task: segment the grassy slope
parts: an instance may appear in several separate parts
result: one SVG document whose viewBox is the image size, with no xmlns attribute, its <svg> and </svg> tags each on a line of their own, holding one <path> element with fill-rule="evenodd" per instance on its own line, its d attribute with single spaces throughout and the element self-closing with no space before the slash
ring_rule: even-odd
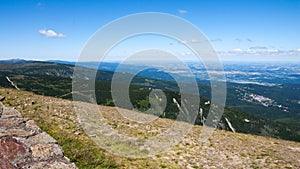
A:
<svg viewBox="0 0 300 169">
<path fill-rule="evenodd" d="M 223 117 L 227 117 L 232 123 L 237 132 L 253 134 L 285 139 L 290 140 L 300 141 L 300 133 L 297 134 L 297 127 L 284 125 L 284 124 L 276 122 L 262 118 L 240 111 L 234 109 L 226 108 Z M 10 79 L 16 83 L 20 89 L 33 92 L 37 94 L 50 96 L 61 97 L 67 99 L 71 99 L 72 82 L 70 78 L 49 75 L 29 74 L 19 75 L 21 74 L 13 74 L 9 74 Z M 110 83 L 106 81 L 96 81 L 97 102 L 102 105 L 113 105 L 112 102 L 110 90 Z M 130 96 L 131 100 L 134 105 L 139 105 L 138 101 L 146 99 L 150 92 L 150 90 L 140 90 L 141 87 L 144 88 L 143 86 L 139 86 L 133 85 L 130 89 Z M 178 112 L 176 105 L 172 102 L 172 98 L 178 98 L 179 95 L 176 92 L 166 91 L 165 92 L 168 98 L 165 117 L 173 119 L 176 118 L 176 113 L 173 112 Z M 6 81 L 4 73 L 0 72 L 0 86 L 7 87 L 12 86 Z M 206 116 L 208 112 L 210 105 L 206 105 L 203 103 L 207 100 L 205 98 L 201 98 L 201 102 L 200 106 L 204 109 L 204 115 Z M 221 122 L 222 125 L 218 128 L 230 130 L 222 117 Z M 198 117 L 195 124 L 201 124 L 201 123 Z M 247 119 L 251 121 L 250 123 L 245 123 L 244 120 Z M 66 74 L 70 74 L 70 72 Z"/>
<path fill-rule="evenodd" d="M 243 134 L 236 134 L 224 131 L 215 131 L 212 137 L 204 144 L 197 142 L 202 126 L 194 126 L 191 132 L 186 136 L 184 140 L 168 151 L 151 158 L 145 159 L 129 159 L 113 155 L 96 146 L 90 138 L 83 131 L 77 121 L 76 115 L 74 114 L 72 102 L 67 100 L 33 94 L 33 93 L 4 88 L 0 88 L 0 95 L 6 96 L 5 105 L 14 107 L 21 112 L 24 116 L 35 120 L 40 127 L 56 139 L 62 147 L 66 156 L 80 168 L 183 168 L 187 167 L 194 168 L 205 168 L 211 166 L 226 168 L 300 168 L 299 158 L 300 150 L 300 143 Z M 146 125 L 141 125 L 125 120 L 111 107 L 100 106 L 104 117 L 109 120 L 111 125 L 115 126 L 117 131 L 130 135 L 145 137 L 153 137 L 153 132 L 150 133 L 148 129 L 159 131 L 167 129 L 173 121 L 166 119 L 158 119 L 157 123 L 153 123 Z"/>
<path fill-rule="evenodd" d="M 29 63 L 13 64 L 1 64 L 0 69 L 0 86 L 5 87 L 11 87 L 4 76 L 8 76 L 20 89 L 33 92 L 37 94 L 49 96 L 59 97 L 67 99 L 72 99 L 72 81 L 71 77 L 73 73 L 73 66 L 53 63 L 41 62 L 27 62 Z M 227 117 L 238 132 L 245 133 L 267 136 L 289 140 L 300 141 L 300 137 L 299 126 L 295 123 L 291 123 L 289 119 L 284 119 L 284 123 L 288 121 L 288 125 L 283 123 L 282 120 L 278 122 L 266 119 L 241 111 L 236 108 L 231 109 L 227 107 L 218 126 L 221 129 L 230 130 L 223 117 Z M 134 84 L 141 84 L 139 85 L 132 85 L 130 88 L 130 99 L 136 108 L 141 108 L 141 101 L 148 102 L 148 96 L 150 92 L 147 87 L 163 89 L 167 96 L 167 105 L 164 117 L 172 119 L 176 118 L 176 114 L 178 110 L 176 106 L 172 101 L 172 98 L 180 99 L 177 92 L 165 91 L 165 89 L 170 87 L 176 91 L 176 84 L 162 81 L 147 79 L 140 77 L 135 77 L 133 81 Z M 100 71 L 96 79 L 102 79 L 96 82 L 97 104 L 113 106 L 110 90 L 110 80 L 113 74 L 112 72 Z M 210 105 L 205 105 L 206 98 L 201 98 L 201 108 L 203 108 L 205 117 L 207 115 Z M 82 73 L 88 75 L 91 70 L 89 69 L 83 68 Z M 257 110 L 259 113 L 259 107 L 247 107 L 247 110 Z M 199 118 L 196 119 L 196 124 L 202 124 Z M 251 120 L 246 124 L 245 119 Z M 235 94 L 229 91 L 229 95 Z M 207 89 L 202 87 L 204 91 L 209 89 Z M 271 109 L 267 111 L 272 111 Z"/>
</svg>

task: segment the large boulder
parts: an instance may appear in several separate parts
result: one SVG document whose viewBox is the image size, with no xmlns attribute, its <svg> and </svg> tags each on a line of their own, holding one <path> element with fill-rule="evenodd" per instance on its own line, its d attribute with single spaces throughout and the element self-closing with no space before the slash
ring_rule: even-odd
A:
<svg viewBox="0 0 300 169">
<path fill-rule="evenodd" d="M 63 155 L 63 152 L 61 148 L 58 144 L 56 140 L 46 133 L 39 128 L 34 121 L 23 117 L 16 109 L 5 107 L 0 101 L 0 168 L 10 169 L 21 168 L 49 168 L 72 169 L 76 169 L 75 164 L 71 163 L 69 159 Z M 0 96 L 0 100 L 4 101 L 2 100 L 5 98 Z"/>
</svg>

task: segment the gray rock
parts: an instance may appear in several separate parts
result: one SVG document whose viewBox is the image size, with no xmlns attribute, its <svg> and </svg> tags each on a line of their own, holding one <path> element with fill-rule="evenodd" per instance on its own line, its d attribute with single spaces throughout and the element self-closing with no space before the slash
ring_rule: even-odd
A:
<svg viewBox="0 0 300 169">
<path fill-rule="evenodd" d="M 25 125 L 26 126 L 26 130 L 33 131 L 31 132 L 38 134 L 36 133 L 41 133 L 42 131 L 36 124 L 34 120 L 28 120 Z"/>
<path fill-rule="evenodd" d="M 57 141 L 49 135 L 47 133 L 43 132 L 41 133 L 40 133 L 34 136 L 30 137 L 26 140 L 29 144 L 34 145 L 38 144 L 42 144 L 57 143 Z"/>
<path fill-rule="evenodd" d="M 73 164 L 68 164 L 58 161 L 52 161 L 48 163 L 45 167 L 45 168 L 58 169 L 76 169 L 76 166 Z"/>
<path fill-rule="evenodd" d="M 39 169 L 44 168 L 44 166 L 48 163 L 45 161 L 36 161 L 38 162 L 29 163 L 25 164 L 22 168 L 27 169 Z"/>
<path fill-rule="evenodd" d="M 33 135 L 34 133 L 32 131 L 28 131 L 21 128 L 11 128 L 13 129 L 8 129 L 1 132 L 0 134 L 0 138 L 8 136 L 21 137 L 21 138 L 24 137 L 28 137 Z"/>
<path fill-rule="evenodd" d="M 0 118 L 2 116 L 3 110 L 3 105 L 1 101 L 0 103 Z"/>
<path fill-rule="evenodd" d="M 33 168 L 40 169 L 38 168 L 76 169 L 75 164 L 71 163 L 68 158 L 64 157 L 63 152 L 60 146 L 58 145 L 56 140 L 46 133 L 41 130 L 36 124 L 35 121 L 24 118 L 22 118 L 21 114 L 17 110 L 10 108 L 5 107 L 0 101 L 0 168 L 12 169 L 17 168 Z"/>
<path fill-rule="evenodd" d="M 3 110 L 1 118 L 5 118 L 16 117 L 22 117 L 20 113 L 16 110 L 12 108 L 8 108 L 3 106 Z"/>
<path fill-rule="evenodd" d="M 11 128 L 16 126 L 20 126 L 18 125 L 25 123 L 24 119 L 22 118 L 16 117 L 12 117 L 14 118 L 0 118 L 0 128 L 4 128 L 6 129 Z"/>
<path fill-rule="evenodd" d="M 38 144 L 31 147 L 32 154 L 32 158 L 33 156 L 34 160 L 42 160 L 40 161 L 50 160 L 56 158 L 62 158 L 63 156 L 62 150 L 60 148 L 57 144 Z"/>
</svg>

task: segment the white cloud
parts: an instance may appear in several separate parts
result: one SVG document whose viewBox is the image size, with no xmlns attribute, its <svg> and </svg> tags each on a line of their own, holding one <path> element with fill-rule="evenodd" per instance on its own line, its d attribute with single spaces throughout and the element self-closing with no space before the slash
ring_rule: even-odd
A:
<svg viewBox="0 0 300 169">
<path fill-rule="evenodd" d="M 181 14 L 185 14 L 189 11 L 181 9 L 180 9 L 177 11 Z"/>
<path fill-rule="evenodd" d="M 183 40 L 179 42 L 183 44 L 188 44 L 190 42 L 187 40 Z"/>
<path fill-rule="evenodd" d="M 233 49 L 234 52 L 242 52 L 242 49 L 238 48 Z"/>
<path fill-rule="evenodd" d="M 196 39 L 192 39 L 191 42 L 192 43 L 199 43 L 200 41 Z"/>
<path fill-rule="evenodd" d="M 182 52 L 181 54 L 182 56 L 186 56 L 193 55 L 193 53 L 189 51 L 190 52 Z"/>
<path fill-rule="evenodd" d="M 64 38 L 67 36 L 61 33 L 58 33 L 53 30 L 49 29 L 48 30 L 44 29 L 40 29 L 42 30 L 39 30 L 39 33 L 44 36 L 48 37 L 57 38 Z"/>
<path fill-rule="evenodd" d="M 178 41 L 183 44 L 187 44 L 200 43 L 200 40 L 196 39 L 191 39 L 193 40 L 186 40 Z"/>
<path fill-rule="evenodd" d="M 266 51 L 269 53 L 278 53 L 280 51 L 276 49 L 270 49 Z"/>
<path fill-rule="evenodd" d="M 251 50 L 253 49 L 249 49 L 244 53 L 253 54 L 257 54 L 257 51 Z"/>
<path fill-rule="evenodd" d="M 223 56 L 260 56 L 264 57 L 267 56 L 300 56 L 300 47 L 299 49 L 289 50 L 270 49 L 265 49 L 261 47 L 250 47 L 249 49 L 245 50 L 239 49 L 241 48 L 236 48 L 232 50 L 228 51 L 218 51 L 218 55 L 219 54 Z"/>
</svg>

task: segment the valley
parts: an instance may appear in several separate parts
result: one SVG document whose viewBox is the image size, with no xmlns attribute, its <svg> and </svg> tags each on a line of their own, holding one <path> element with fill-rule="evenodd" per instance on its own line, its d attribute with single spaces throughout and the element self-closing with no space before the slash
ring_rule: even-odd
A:
<svg viewBox="0 0 300 169">
<path fill-rule="evenodd" d="M 228 118 L 237 132 L 247 133 L 252 134 L 298 141 L 300 140 L 298 120 L 291 120 L 291 116 L 283 115 L 278 112 L 279 104 L 275 106 L 264 106 L 258 101 L 254 99 L 255 97 L 262 98 L 257 95 L 251 94 L 246 95 L 241 92 L 255 91 L 254 88 L 258 90 L 260 86 L 256 86 L 240 88 L 233 83 L 232 86 L 228 85 L 227 106 L 221 121 L 217 124 L 217 128 L 231 131 L 224 118 Z M 2 64 L 0 70 L 0 86 L 14 88 L 5 78 L 8 77 L 22 90 L 31 91 L 37 94 L 72 100 L 72 75 L 73 65 L 47 62 L 27 62 L 23 63 Z M 134 107 L 141 111 L 148 109 L 150 105 L 148 96 L 152 89 L 161 89 L 165 92 L 167 99 L 167 106 L 164 114 L 159 116 L 163 118 L 175 119 L 178 113 L 178 109 L 171 99 L 175 98 L 180 101 L 180 95 L 178 92 L 178 87 L 175 82 L 155 79 L 156 78 L 145 77 L 139 74 L 132 80 L 129 94 Z M 97 103 L 101 105 L 114 106 L 111 94 L 111 79 L 114 73 L 106 70 L 99 70 L 96 76 L 95 87 Z M 204 117 L 206 117 L 211 105 L 205 103 L 209 100 L 209 96 L 203 98 L 210 92 L 207 84 L 203 83 L 199 85 L 201 99 L 200 106 L 203 110 Z M 92 69 L 82 67 L 84 74 L 88 74 Z M 197 125 L 202 125 L 199 115 L 194 123 Z M 275 102 L 268 99 L 263 99 L 269 101 L 263 104 L 275 104 Z M 245 122 L 246 118 L 250 123 Z M 259 91 L 263 91 L 262 87 Z M 291 111 L 290 107 L 288 110 Z M 202 96 L 203 91 L 205 91 Z M 284 107 L 279 108 L 283 109 Z"/>
</svg>

